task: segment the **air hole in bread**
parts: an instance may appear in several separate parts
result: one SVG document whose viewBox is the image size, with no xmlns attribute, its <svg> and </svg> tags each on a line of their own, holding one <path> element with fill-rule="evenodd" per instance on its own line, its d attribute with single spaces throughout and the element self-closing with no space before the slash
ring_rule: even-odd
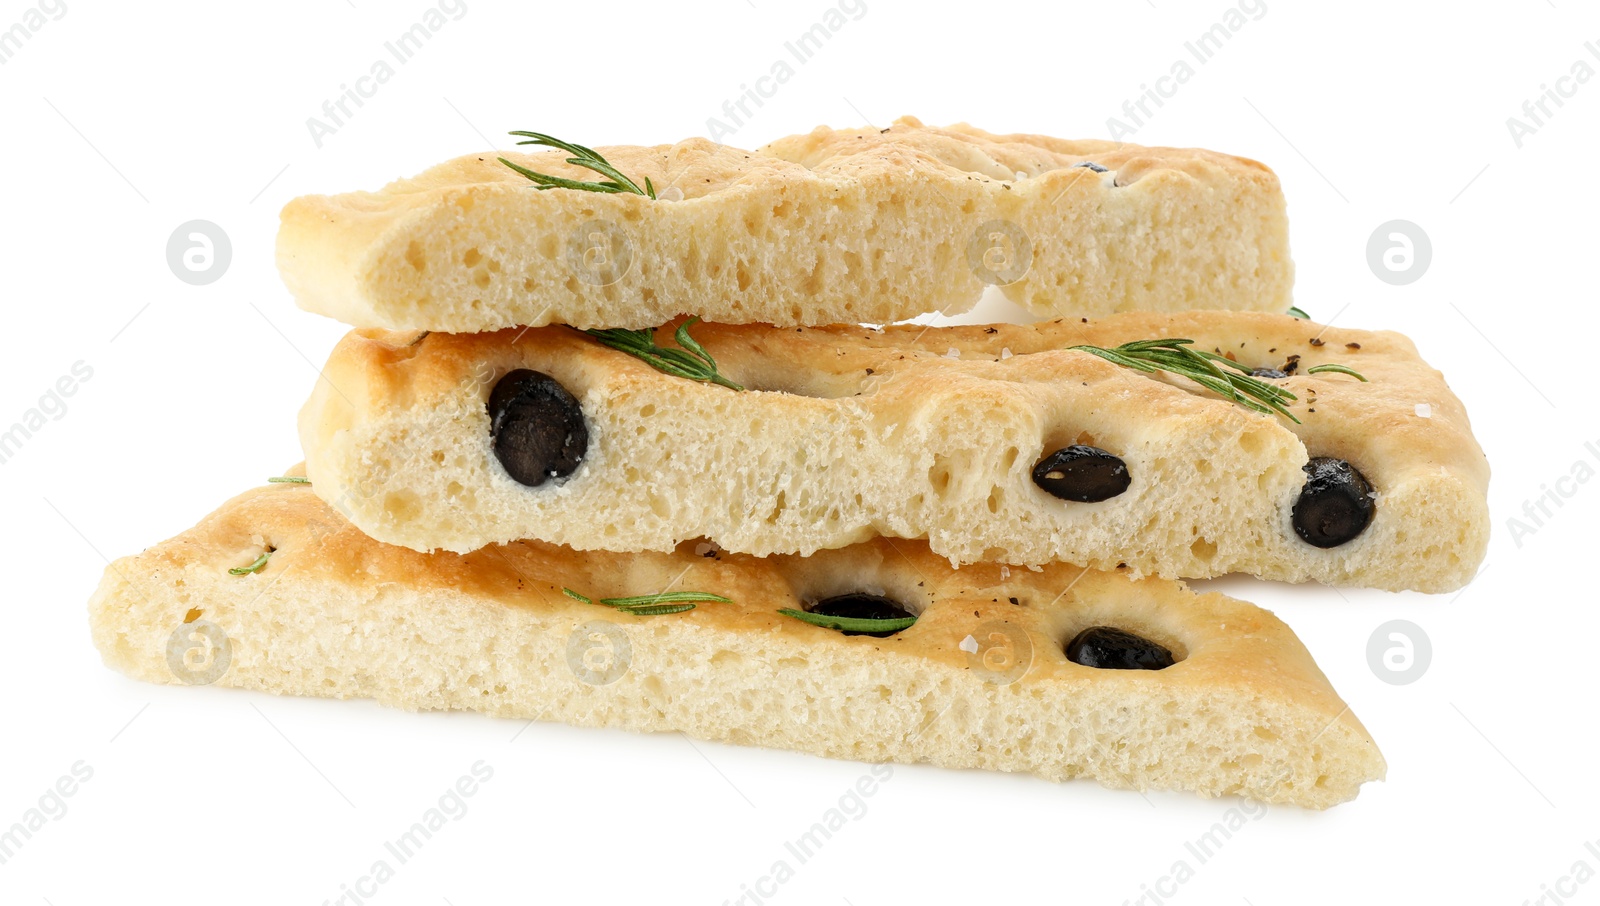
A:
<svg viewBox="0 0 1600 906">
<path fill-rule="evenodd" d="M 405 490 L 394 490 L 385 494 L 383 500 L 383 510 L 385 519 L 393 524 L 402 524 L 419 518 L 422 510 L 420 498 L 413 492 Z"/>
<path fill-rule="evenodd" d="M 712 654 L 710 661 L 712 667 L 720 669 L 741 668 L 746 659 L 741 653 L 726 649 L 720 649 Z"/>
<path fill-rule="evenodd" d="M 1015 466 L 1020 456 L 1020 449 L 1014 446 L 1007 449 L 1002 458 L 1001 465 L 1001 469 L 1008 472 Z"/>
<path fill-rule="evenodd" d="M 559 243 L 556 233 L 546 233 L 536 241 L 535 248 L 539 255 L 548 260 L 555 260 L 559 251 Z"/>
<path fill-rule="evenodd" d="M 935 455 L 933 464 L 928 471 L 928 480 L 936 497 L 944 498 L 949 490 L 952 477 L 950 458 L 940 455 Z"/>
<path fill-rule="evenodd" d="M 426 267 L 426 257 L 420 242 L 413 240 L 408 245 L 404 256 L 407 263 L 418 272 L 424 271 Z"/>
<path fill-rule="evenodd" d="M 1003 489 L 999 486 L 993 486 L 987 498 L 986 504 L 988 511 L 992 514 L 998 514 L 1003 507 L 1005 494 Z"/>
<path fill-rule="evenodd" d="M 786 491 L 780 490 L 768 515 L 766 516 L 765 521 L 770 524 L 777 524 L 782 515 L 787 508 L 787 498 Z"/>
<path fill-rule="evenodd" d="M 823 258 L 819 255 L 815 260 L 813 268 L 805 279 L 801 287 L 803 292 L 808 295 L 815 296 L 821 293 L 825 285 L 825 279 L 823 273 Z"/>
</svg>

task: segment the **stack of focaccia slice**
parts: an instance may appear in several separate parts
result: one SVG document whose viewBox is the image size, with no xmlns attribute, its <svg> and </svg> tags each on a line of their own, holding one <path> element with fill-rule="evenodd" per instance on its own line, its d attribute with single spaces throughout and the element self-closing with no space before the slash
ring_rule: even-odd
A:
<svg viewBox="0 0 1600 906">
<path fill-rule="evenodd" d="M 653 730 L 865 760 L 921 761 L 1328 807 L 1385 773 L 1379 750 L 1289 629 L 1265 610 L 1174 581 L 1241 571 L 1272 579 L 1442 591 L 1463 585 L 1485 553 L 1487 468 L 1460 403 L 1403 336 L 1323 327 L 1286 313 L 1292 276 L 1282 195 L 1269 169 L 1218 153 L 925 127 L 907 118 L 886 130 L 814 131 L 747 153 L 693 139 L 673 146 L 591 149 L 528 133 L 555 152 L 464 157 L 377 192 L 297 199 L 284 210 L 279 266 L 302 307 L 352 322 L 300 416 L 305 468 L 231 500 L 188 533 L 112 565 L 90 606 L 95 639 L 109 665 L 150 682 L 189 682 Z M 987 283 L 1047 320 L 1028 325 L 862 327 L 971 306 Z"/>
</svg>

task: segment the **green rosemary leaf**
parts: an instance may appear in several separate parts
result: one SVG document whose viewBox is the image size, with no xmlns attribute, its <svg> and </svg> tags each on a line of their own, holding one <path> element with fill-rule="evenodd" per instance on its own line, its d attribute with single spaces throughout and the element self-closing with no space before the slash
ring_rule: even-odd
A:
<svg viewBox="0 0 1600 906">
<path fill-rule="evenodd" d="M 649 595 L 603 598 L 596 601 L 569 588 L 562 587 L 562 593 L 583 603 L 604 605 L 625 613 L 640 616 L 664 615 L 684 612 L 695 609 L 697 602 L 734 603 L 729 598 L 712 593 L 689 591 L 672 591 Z"/>
<path fill-rule="evenodd" d="M 680 604 L 644 605 L 628 608 L 617 608 L 623 612 L 638 616 L 666 615 L 684 612 L 695 609 L 696 605 L 691 603 Z"/>
<path fill-rule="evenodd" d="M 277 476 L 267 478 L 267 483 L 310 484 L 311 482 L 309 478 L 298 476 Z"/>
<path fill-rule="evenodd" d="M 535 183 L 538 189 L 562 188 L 611 193 L 623 192 L 623 188 L 614 184 L 580 181 L 537 173 L 504 158 L 498 158 L 499 161 Z"/>
<path fill-rule="evenodd" d="M 1131 358 L 1111 349 L 1091 346 L 1079 346 L 1071 348 L 1091 353 L 1115 364 L 1150 373 L 1160 370 L 1152 365 Z"/>
<path fill-rule="evenodd" d="M 517 145 L 535 145 L 555 148 L 573 154 L 565 162 L 593 171 L 609 179 L 589 182 L 552 176 L 536 172 L 500 157 L 500 162 L 536 184 L 539 189 L 560 188 L 610 193 L 625 192 L 650 197 L 653 201 L 657 197 L 652 182 L 646 177 L 646 188 L 642 189 L 631 179 L 620 172 L 599 153 L 588 147 L 563 141 L 547 134 L 525 131 L 512 131 L 511 135 L 526 138 Z"/>
<path fill-rule="evenodd" d="M 734 603 L 727 597 L 712 593 L 689 591 L 679 591 L 677 592 L 663 592 L 658 594 L 600 599 L 600 603 L 617 607 L 633 607 L 668 603 L 701 602 Z"/>
<path fill-rule="evenodd" d="M 863 632 L 893 632 L 908 628 L 918 621 L 916 617 L 885 619 L 851 618 L 830 616 L 789 608 L 782 608 L 779 613 L 816 626 L 840 631 Z"/>
<path fill-rule="evenodd" d="M 1254 377 L 1242 366 L 1213 353 L 1203 353 L 1192 348 L 1194 340 L 1175 338 L 1129 342 L 1110 349 L 1089 345 L 1074 346 L 1073 350 L 1088 352 L 1114 363 L 1148 373 L 1159 370 L 1186 378 L 1230 401 L 1257 412 L 1280 415 L 1298 424 L 1299 420 L 1286 406 L 1299 398 L 1292 392 Z M 1218 361 L 1226 362 L 1232 370 L 1223 370 Z"/>
<path fill-rule="evenodd" d="M 1303 310 L 1296 306 L 1291 306 L 1286 313 L 1298 319 L 1309 320 L 1310 316 Z"/>
<path fill-rule="evenodd" d="M 1333 372 L 1346 374 L 1357 378 L 1362 382 L 1368 382 L 1368 379 L 1358 372 L 1344 365 L 1333 363 L 1329 363 L 1308 368 L 1306 374 L 1316 374 L 1326 372 Z"/>
<path fill-rule="evenodd" d="M 702 346 L 689 335 L 688 328 L 701 321 L 698 315 L 685 321 L 675 330 L 675 336 L 681 348 L 661 347 L 655 344 L 654 331 L 649 329 L 592 328 L 582 331 L 608 347 L 635 356 L 660 371 L 675 376 L 697 381 L 714 383 L 738 391 L 745 388 L 721 375 L 714 359 Z"/>
<path fill-rule="evenodd" d="M 247 566 L 230 568 L 227 573 L 234 576 L 242 576 L 258 572 L 266 565 L 273 551 L 268 550 L 264 552 L 252 563 Z"/>
</svg>

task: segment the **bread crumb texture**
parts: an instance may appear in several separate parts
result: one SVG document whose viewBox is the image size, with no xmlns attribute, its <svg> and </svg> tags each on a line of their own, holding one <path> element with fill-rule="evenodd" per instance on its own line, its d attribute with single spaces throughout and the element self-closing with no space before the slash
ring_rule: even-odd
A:
<svg viewBox="0 0 1600 906">
<path fill-rule="evenodd" d="M 89 605 L 93 638 L 107 665 L 132 677 L 157 683 L 181 683 L 192 632 L 208 631 L 228 652 L 227 668 L 214 684 L 283 694 L 369 698 L 411 710 L 463 709 L 505 717 L 654 731 L 866 761 L 916 762 L 1032 773 L 1055 781 L 1087 776 L 1114 788 L 1187 790 L 1323 808 L 1354 797 L 1363 782 L 1382 778 L 1386 766 L 1373 741 L 1287 626 L 1265 610 L 1218 594 L 1197 595 L 1180 584 L 1056 565 L 1035 572 L 979 563 L 957 570 L 918 542 L 878 540 L 807 556 L 696 555 L 693 543 L 669 553 L 587 553 L 532 541 L 496 546 L 465 555 L 425 554 L 372 541 L 303 486 L 275 485 L 245 492 L 175 539 L 111 564 Z M 777 614 L 824 596 L 862 590 L 891 595 L 920 615 L 916 625 L 889 638 L 849 637 Z M 1163 670 L 1098 670 L 1066 661 L 1062 647 L 1075 633 L 1091 625 L 1117 626 L 1168 646 L 1179 662 Z M 664 617 L 634 617 L 561 595 L 564 586 L 598 597 L 685 589 L 720 593 L 734 600 Z M 269 546 L 274 554 L 257 574 L 230 577 L 228 568 L 249 562 Z"/>
<path fill-rule="evenodd" d="M 1040 316 L 1096 316 L 1131 310 L 1237 309 L 1282 312 L 1290 305 L 1293 276 L 1284 199 L 1275 173 L 1254 161 L 1198 149 L 1152 148 L 1099 140 L 1071 141 L 1036 135 L 994 135 L 966 125 L 934 129 L 906 116 L 885 131 L 819 129 L 750 152 L 696 138 L 670 145 L 601 147 L 597 150 L 640 185 L 647 177 L 674 200 L 573 190 L 539 191 L 490 152 L 463 156 L 373 192 L 297 197 L 282 212 L 276 255 L 282 277 L 301 307 L 359 327 L 470 332 L 559 322 L 581 327 L 653 327 L 683 312 L 726 323 L 766 322 L 782 326 L 902 320 L 936 310 L 950 315 L 969 309 L 989 284 Z M 585 181 L 595 173 L 566 163 L 566 151 L 503 155 L 535 171 Z"/>
<path fill-rule="evenodd" d="M 686 540 L 704 538 L 737 552 L 809 554 L 881 536 L 922 540 L 952 562 L 1069 563 L 1142 575 L 1196 578 L 1243 572 L 1272 579 L 1443 592 L 1469 580 L 1486 551 L 1488 467 L 1460 401 L 1403 335 L 1326 327 L 1284 315 L 1196 311 L 984 327 L 804 328 L 699 324 L 692 331 L 744 393 L 668 375 L 563 326 L 475 335 L 352 332 L 337 346 L 300 418 L 300 436 L 315 490 L 375 539 L 420 550 L 466 551 L 529 537 L 582 549 L 670 551 Z M 580 401 L 590 436 L 586 456 L 570 478 L 530 488 L 513 481 L 492 453 L 486 400 L 500 376 L 523 367 L 551 375 Z M 1292 408 L 1303 424 L 1251 412 L 1180 378 L 1140 373 L 1068 347 L 1180 336 L 1247 364 L 1295 371 L 1278 383 L 1301 397 Z M 1298 538 L 1291 521 L 1309 455 L 1348 459 L 1379 494 L 1374 519 L 1362 534 L 1337 548 L 1317 549 Z M 1050 497 L 1032 481 L 1032 469 L 1045 455 L 1070 444 L 1093 444 L 1125 460 L 1132 481 L 1124 493 L 1098 504 Z M 1347 364 L 1369 379 L 1306 370 L 1327 361 Z M 671 327 L 658 332 L 658 343 L 673 346 Z"/>
</svg>

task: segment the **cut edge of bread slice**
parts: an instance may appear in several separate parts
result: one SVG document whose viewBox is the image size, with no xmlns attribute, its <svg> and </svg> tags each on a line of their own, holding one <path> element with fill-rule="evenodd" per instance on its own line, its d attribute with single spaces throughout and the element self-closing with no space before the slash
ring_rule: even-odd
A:
<svg viewBox="0 0 1600 906">
<path fill-rule="evenodd" d="M 567 151 L 468 154 L 376 191 L 296 197 L 282 211 L 276 258 L 283 280 L 302 308 L 360 327 L 471 332 L 559 323 L 582 327 L 650 327 L 687 312 L 725 323 L 767 322 L 783 326 L 898 321 L 935 311 L 950 315 L 967 311 L 990 284 L 1039 315 L 1102 315 L 1123 310 L 1244 309 L 1282 312 L 1289 306 L 1293 278 L 1285 203 L 1276 175 L 1260 163 L 1210 151 L 986 133 L 968 126 L 934 129 L 907 116 L 886 130 L 816 130 L 748 152 L 695 137 L 672 145 L 602 147 L 597 150 L 638 184 L 649 178 L 662 197 L 562 189 L 542 191 L 498 160 L 501 156 L 539 172 L 587 182 L 597 175 L 565 162 Z"/>
<path fill-rule="evenodd" d="M 1467 583 L 1486 553 L 1488 466 L 1460 399 L 1400 334 L 1327 327 L 1284 315 L 1196 311 L 1176 314 L 1135 313 L 1025 325 L 792 328 L 701 323 L 691 330 L 743 393 L 670 375 L 563 326 L 467 335 L 351 332 L 334 350 L 299 418 L 302 447 L 318 493 L 374 538 L 422 550 L 470 551 L 491 543 L 532 538 L 584 549 L 668 551 L 687 539 L 706 538 L 733 552 L 807 554 L 873 537 L 922 538 L 951 561 L 1036 564 L 1054 561 L 1173 578 L 1245 573 L 1275 580 L 1445 592 Z M 539 371 L 561 383 L 582 406 L 588 434 L 587 453 L 570 477 L 531 488 L 513 480 L 494 455 L 486 402 L 498 380 L 517 368 Z M 1148 375 L 1069 348 L 1167 337 L 1191 338 L 1248 366 L 1290 367 L 1298 373 L 1274 382 L 1300 396 L 1291 408 L 1302 423 L 1253 412 L 1180 379 Z M 1378 497 L 1372 521 L 1360 535 L 1336 548 L 1317 548 L 1300 539 L 1291 521 L 1309 457 L 1342 458 L 1364 473 Z M 1056 499 L 1033 482 L 1032 470 L 1045 455 L 1071 444 L 1093 444 L 1123 459 L 1131 479 L 1126 492 L 1095 504 Z M 1327 363 L 1347 364 L 1369 379 L 1307 371 Z M 672 329 L 663 328 L 656 342 L 673 347 Z"/>
<path fill-rule="evenodd" d="M 93 639 L 107 665 L 141 681 L 227 686 L 283 694 L 369 699 L 411 710 L 446 709 L 646 731 L 679 731 L 694 737 L 873 762 L 902 762 L 1032 773 L 1055 781 L 1087 776 L 1114 788 L 1186 790 L 1322 809 L 1348 799 L 1386 770 L 1377 747 L 1289 628 L 1266 610 L 1217 594 L 1198 595 L 1179 583 L 1055 566 L 1034 570 L 979 564 L 955 570 L 919 543 L 880 540 L 807 557 L 749 558 L 691 545 L 664 555 L 584 553 L 528 541 L 463 554 L 424 554 L 375 542 L 350 526 L 305 486 L 273 485 L 243 493 L 178 537 L 110 564 L 89 606 Z M 782 615 L 777 610 L 852 590 L 888 594 L 920 616 L 912 627 L 887 638 L 845 635 Z M 1071 663 L 1062 652 L 1066 640 L 1089 625 L 1112 625 L 1165 645 L 1178 661 L 1164 670 L 1104 670 Z M 594 598 L 685 589 L 723 594 L 735 603 L 703 603 L 691 612 L 642 618 L 566 596 L 567 587 Z M 230 575 L 269 552 L 257 572 Z"/>
</svg>

